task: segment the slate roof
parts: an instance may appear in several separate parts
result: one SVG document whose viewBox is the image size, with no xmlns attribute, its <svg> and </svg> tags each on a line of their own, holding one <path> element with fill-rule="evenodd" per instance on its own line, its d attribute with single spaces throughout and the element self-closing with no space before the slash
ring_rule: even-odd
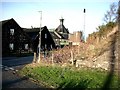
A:
<svg viewBox="0 0 120 90">
<path fill-rule="evenodd" d="M 55 31 L 57 32 L 68 33 L 69 34 L 68 28 L 67 30 L 63 24 L 64 19 L 62 17 L 60 20 L 60 24 L 56 29 Z"/>
<path fill-rule="evenodd" d="M 56 29 L 55 31 L 57 32 L 68 33 L 69 33 L 68 29 L 66 29 L 64 25 L 59 25 Z"/>
<path fill-rule="evenodd" d="M 12 18 L 11 19 L 0 21 L 0 28 L 2 28 L 2 26 L 11 20 L 12 20 L 16 21 Z"/>
<path fill-rule="evenodd" d="M 40 30 L 40 28 L 24 28 L 22 29 L 26 32 L 39 32 Z"/>
<path fill-rule="evenodd" d="M 13 23 L 17 24 L 17 25 L 25 36 L 30 39 L 30 37 L 26 34 L 27 33 L 23 31 L 23 30 L 16 21 L 12 18 L 11 19 L 7 19 L 7 20 L 0 21 L 0 29 L 4 30 L 3 29 L 4 24 L 6 26 L 7 23 L 11 23 L 9 24 Z M 9 25 L 8 24 L 8 26 L 9 26 Z"/>
<path fill-rule="evenodd" d="M 0 21 L 0 25 L 3 25 L 10 21 L 14 21 L 15 23 L 19 25 L 12 17 L 11 19 L 7 19 L 7 20 Z M 21 27 L 20 26 L 20 28 L 21 28 Z"/>
<path fill-rule="evenodd" d="M 65 26 L 63 24 L 64 19 L 62 17 L 60 20 L 60 25 L 55 29 L 55 33 L 56 31 L 58 35 L 59 34 L 62 38 L 63 39 L 68 39 L 68 36 L 69 32 L 67 28 L 65 28 Z"/>
<path fill-rule="evenodd" d="M 23 28 L 23 29 L 29 36 L 29 38 L 30 36 L 32 40 L 35 39 L 38 34 L 39 34 L 40 28 Z M 43 27 L 40 29 L 43 30 Z"/>
<path fill-rule="evenodd" d="M 14 18 L 11 18 L 11 19 L 0 21 L 0 23 L 4 24 L 10 20 Z"/>
</svg>

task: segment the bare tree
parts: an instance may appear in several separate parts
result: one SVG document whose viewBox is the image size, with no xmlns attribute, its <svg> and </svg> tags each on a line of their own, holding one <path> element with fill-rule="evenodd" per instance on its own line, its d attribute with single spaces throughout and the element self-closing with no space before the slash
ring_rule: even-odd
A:
<svg viewBox="0 0 120 90">
<path fill-rule="evenodd" d="M 117 19 L 117 5 L 114 3 L 113 2 L 110 6 L 110 9 L 108 10 L 104 16 L 104 21 L 107 23 L 111 22 L 115 22 Z"/>
<path fill-rule="evenodd" d="M 118 7 L 118 21 L 120 27 L 120 0 L 119 0 Z"/>
</svg>

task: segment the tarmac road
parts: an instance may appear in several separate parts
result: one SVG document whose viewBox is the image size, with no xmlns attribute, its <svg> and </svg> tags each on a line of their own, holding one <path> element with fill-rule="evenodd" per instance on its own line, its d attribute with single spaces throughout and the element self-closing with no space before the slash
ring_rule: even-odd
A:
<svg viewBox="0 0 120 90">
<path fill-rule="evenodd" d="M 16 57 L 12 57 L 2 58 L 2 65 L 0 65 L 0 68 L 2 68 L 2 89 L 4 90 L 4 89 L 8 90 L 8 88 L 13 88 L 11 89 L 16 88 L 14 89 L 19 88 L 30 88 L 28 89 L 36 88 L 43 89 L 43 87 L 39 85 L 38 85 L 34 82 L 28 78 L 24 76 L 23 77 L 19 75 L 18 75 L 17 71 L 21 70 L 24 66 L 30 63 L 32 63 L 33 57 L 34 56 L 31 56 L 27 57 L 18 57 L 20 58 Z"/>
<path fill-rule="evenodd" d="M 16 66 L 25 65 L 31 63 L 32 63 L 33 59 L 33 56 L 29 56 L 27 57 L 8 57 L 2 58 L 2 65 L 10 67 Z"/>
</svg>

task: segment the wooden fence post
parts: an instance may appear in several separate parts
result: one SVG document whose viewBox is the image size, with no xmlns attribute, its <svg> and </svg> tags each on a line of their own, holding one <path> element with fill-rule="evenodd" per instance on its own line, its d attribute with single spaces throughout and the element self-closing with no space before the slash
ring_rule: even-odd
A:
<svg viewBox="0 0 120 90">
<path fill-rule="evenodd" d="M 34 52 L 34 55 L 33 62 L 36 62 L 36 52 Z"/>
<path fill-rule="evenodd" d="M 79 42 L 78 49 L 78 55 L 80 52 L 79 53 L 80 48 L 80 44 Z"/>
<path fill-rule="evenodd" d="M 53 60 L 53 51 L 52 54 L 52 65 L 54 63 Z"/>
<path fill-rule="evenodd" d="M 73 56 L 73 52 L 71 50 L 71 57 L 72 65 L 74 65 Z"/>
</svg>

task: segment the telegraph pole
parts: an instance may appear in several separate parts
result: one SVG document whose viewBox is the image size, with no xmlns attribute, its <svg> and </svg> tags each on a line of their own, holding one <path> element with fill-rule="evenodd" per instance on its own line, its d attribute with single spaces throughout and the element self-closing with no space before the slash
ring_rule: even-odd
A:
<svg viewBox="0 0 120 90">
<path fill-rule="evenodd" d="M 38 60 L 38 64 L 40 62 L 41 58 L 40 59 L 41 55 L 40 53 L 41 51 L 41 32 L 42 20 L 42 11 L 38 11 L 40 14 L 40 25 L 39 38 L 39 53 L 38 58 L 39 56 Z"/>
<path fill-rule="evenodd" d="M 83 12 L 84 14 L 84 20 L 83 31 L 83 38 L 86 42 L 85 35 L 85 18 L 86 14 L 85 16 L 86 10 L 85 8 Z"/>
</svg>

